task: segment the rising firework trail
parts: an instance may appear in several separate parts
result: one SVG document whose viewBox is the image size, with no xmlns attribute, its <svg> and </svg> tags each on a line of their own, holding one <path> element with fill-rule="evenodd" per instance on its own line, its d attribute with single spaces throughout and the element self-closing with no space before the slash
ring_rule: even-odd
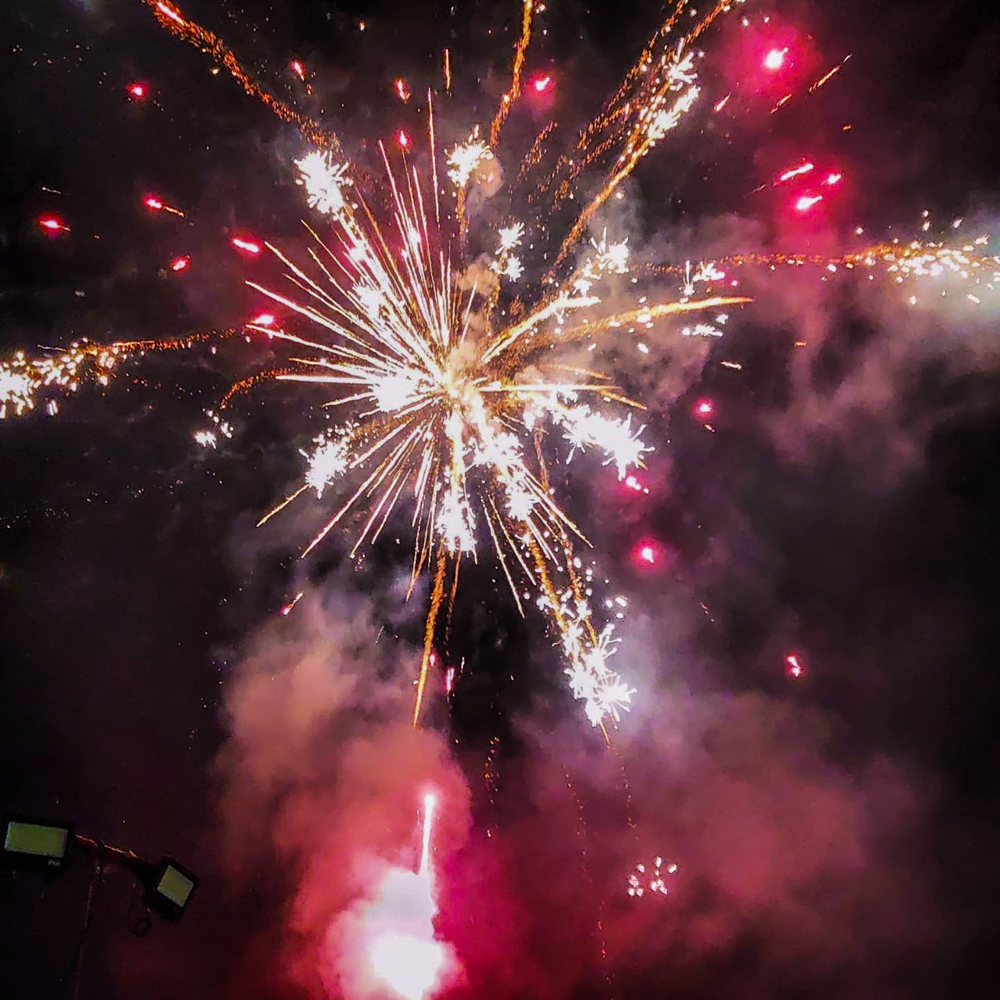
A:
<svg viewBox="0 0 1000 1000">
<path fill-rule="evenodd" d="M 432 828 L 436 799 L 432 793 L 424 796 L 421 854 L 418 873 L 404 868 L 392 868 L 387 871 L 370 906 L 363 916 L 363 935 L 366 945 L 366 958 L 372 977 L 404 1000 L 426 1000 L 438 986 L 449 957 L 449 949 L 435 938 L 433 922 L 437 912 L 431 856 Z"/>
</svg>

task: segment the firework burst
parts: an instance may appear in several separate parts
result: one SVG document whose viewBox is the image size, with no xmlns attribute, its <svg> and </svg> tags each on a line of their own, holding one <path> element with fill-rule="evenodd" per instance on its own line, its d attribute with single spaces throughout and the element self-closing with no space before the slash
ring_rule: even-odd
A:
<svg viewBox="0 0 1000 1000">
<path fill-rule="evenodd" d="M 291 360 L 296 369 L 276 376 L 281 381 L 326 386 L 333 394 L 326 405 L 351 414 L 315 442 L 302 486 L 266 516 L 265 521 L 309 488 L 321 498 L 328 490 L 345 497 L 305 550 L 309 552 L 353 511 L 361 512 L 352 554 L 374 541 L 402 501 L 408 502 L 415 540 L 412 580 L 429 568 L 434 581 L 415 714 L 417 718 L 447 577 L 456 585 L 462 556 L 476 554 L 478 536 L 488 539 L 520 608 L 525 585 L 554 623 L 569 664 L 570 685 L 595 725 L 618 718 L 633 691 L 606 663 L 616 644 L 609 625 L 598 631 L 591 619 L 592 584 L 572 546 L 587 539 L 554 498 L 541 445 L 544 436 L 562 431 L 566 462 L 578 451 L 595 449 L 622 479 L 648 453 L 631 415 L 608 411 L 637 406 L 619 395 L 605 376 L 561 363 L 558 354 L 624 317 L 581 319 L 601 302 L 591 289 L 606 275 L 626 270 L 626 246 L 600 243 L 555 295 L 515 324 L 491 326 L 486 315 L 494 288 L 465 287 L 442 240 L 440 199 L 427 196 L 416 169 L 397 177 L 383 148 L 387 181 L 395 203 L 392 224 L 380 226 L 362 201 L 352 206 L 344 195 L 344 166 L 322 158 L 300 161 L 301 179 L 313 207 L 324 206 L 334 225 L 334 236 L 311 249 L 308 265 L 299 265 L 272 246 L 299 292 L 294 297 L 257 285 L 252 286 L 298 316 L 311 334 L 255 326 L 264 335 L 298 349 Z M 496 272 L 509 280 L 523 226 L 514 223 L 501 231 Z M 474 155 L 452 151 L 453 183 L 461 190 L 485 149 L 475 132 L 470 142 Z M 721 299 L 658 304 L 642 311 L 653 317 L 721 303 Z"/>
<path fill-rule="evenodd" d="M 712 294 L 731 267 L 764 266 L 882 267 L 898 283 L 949 273 L 992 286 L 999 268 L 979 247 L 880 244 L 839 258 L 749 255 L 630 271 L 630 246 L 593 230 L 595 216 L 652 149 L 682 128 L 701 99 L 696 42 L 715 21 L 743 0 L 720 0 L 699 15 L 680 0 L 654 34 L 612 98 L 547 174 L 537 170 L 558 130 L 548 123 L 512 175 L 529 187 L 516 202 L 531 206 L 524 220 L 508 214 L 489 240 L 496 251 L 485 269 L 464 258 L 470 229 L 466 197 L 481 182 L 499 183 L 500 138 L 522 90 L 522 73 L 539 6 L 525 0 L 507 88 L 487 127 L 484 120 L 442 158 L 450 190 L 439 181 L 433 115 L 428 111 L 429 177 L 410 164 L 413 141 L 399 130 L 393 155 L 380 143 L 389 212 L 381 213 L 366 202 L 361 173 L 344 157 L 339 139 L 252 80 L 229 47 L 167 0 L 142 0 L 167 30 L 211 55 L 245 90 L 284 121 L 294 123 L 311 146 L 296 162 L 308 206 L 328 220 L 331 233 L 298 258 L 255 238 L 232 236 L 232 247 L 254 258 L 267 246 L 285 266 L 291 290 L 252 285 L 295 319 L 283 324 L 272 311 L 262 312 L 246 327 L 288 349 L 281 371 L 261 373 L 233 388 L 194 439 L 209 448 L 233 433 L 223 408 L 239 392 L 269 378 L 301 390 L 323 389 L 333 421 L 306 452 L 302 484 L 264 517 L 265 522 L 307 491 L 332 504 L 330 516 L 305 549 L 308 553 L 334 530 L 350 529 L 354 555 L 375 541 L 392 517 L 408 516 L 414 541 L 411 584 L 429 577 L 430 593 L 414 718 L 419 714 L 435 641 L 454 601 L 462 562 L 488 548 L 500 564 L 519 609 L 533 603 L 543 612 L 566 659 L 570 687 L 595 727 L 616 723 L 634 692 L 608 664 L 617 646 L 612 624 L 594 619 L 608 597 L 596 594 L 595 569 L 578 554 L 587 532 L 570 517 L 550 481 L 549 467 L 588 450 L 627 481 L 651 450 L 642 440 L 641 406 L 618 392 L 610 375 L 581 362 L 602 338 L 627 338 L 632 329 L 697 311 L 679 336 L 719 338 L 728 315 L 703 313 L 748 300 Z M 169 341 L 125 341 L 103 347 L 83 342 L 47 358 L 32 359 L 22 353 L 0 363 L 0 417 L 25 414 L 43 397 L 49 409 L 88 378 L 105 384 L 115 366 L 130 356 L 229 335 L 228 330 Z M 635 287 L 639 274 L 672 273 L 681 279 L 677 301 L 636 301 L 633 308 L 610 310 L 607 292 Z M 597 193 L 557 231 L 557 210 L 575 197 L 582 172 L 595 171 Z M 180 217 L 184 213 L 151 194 L 145 207 Z M 546 274 L 527 258 L 525 247 L 545 247 Z M 40 224 L 68 239 L 72 231 L 54 218 Z M 452 63 L 445 51 L 445 93 L 451 93 Z M 394 91 L 405 103 L 410 89 L 400 77 Z M 676 30 L 683 13 L 691 14 L 687 31 Z M 184 256 L 170 270 L 184 271 L 190 260 Z"/>
</svg>

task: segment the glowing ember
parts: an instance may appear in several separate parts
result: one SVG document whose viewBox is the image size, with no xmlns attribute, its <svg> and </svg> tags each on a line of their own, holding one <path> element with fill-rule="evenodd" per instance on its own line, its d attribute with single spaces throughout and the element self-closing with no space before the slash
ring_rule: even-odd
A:
<svg viewBox="0 0 1000 1000">
<path fill-rule="evenodd" d="M 410 143 L 410 139 L 405 131 L 399 130 L 396 137 L 397 144 L 404 149 L 409 147 Z"/>
<path fill-rule="evenodd" d="M 824 182 L 827 185 L 832 186 L 838 184 L 842 178 L 842 174 L 838 172 L 833 172 L 827 176 Z"/>
<path fill-rule="evenodd" d="M 769 51 L 766 55 L 763 62 L 764 68 L 772 72 L 776 72 L 784 66 L 788 48 L 778 49 L 776 48 Z"/>
<path fill-rule="evenodd" d="M 170 270 L 176 273 L 186 270 L 190 264 L 190 256 L 182 256 L 174 259 L 170 265 Z"/>
<path fill-rule="evenodd" d="M 805 672 L 805 668 L 798 654 L 793 652 L 785 655 L 784 660 L 786 676 L 790 679 L 798 679 L 804 676 Z"/>
<path fill-rule="evenodd" d="M 663 545 L 656 538 L 646 537 L 638 541 L 631 550 L 630 560 L 634 569 L 640 572 L 647 572 L 652 569 L 659 568 L 663 562 L 666 551 Z"/>
<path fill-rule="evenodd" d="M 251 320 L 251 324 L 257 326 L 264 326 L 269 327 L 274 325 L 276 321 L 274 314 L 268 313 L 260 313 Z"/>
<path fill-rule="evenodd" d="M 394 82 L 394 89 L 399 99 L 404 103 L 408 103 L 412 95 L 410 89 L 406 81 L 402 78 L 397 78 Z"/>
<path fill-rule="evenodd" d="M 814 168 L 814 164 L 805 160 L 804 162 L 797 166 L 789 169 L 782 173 L 778 178 L 778 183 L 785 182 L 795 177 L 811 172 Z"/>
<path fill-rule="evenodd" d="M 144 206 L 152 211 L 160 211 L 175 215 L 184 218 L 184 213 L 176 208 L 163 202 L 157 195 L 152 194 L 146 196 L 143 201 Z"/>
<path fill-rule="evenodd" d="M 156 7 L 167 17 L 176 23 L 183 26 L 186 23 L 176 10 L 173 7 L 162 0 L 158 0 Z"/>
<path fill-rule="evenodd" d="M 543 93 L 550 88 L 552 81 L 552 77 L 547 75 L 545 76 L 535 78 L 532 85 L 534 89 L 537 93 Z"/>
<path fill-rule="evenodd" d="M 40 227 L 51 233 L 55 233 L 60 231 L 67 232 L 72 231 L 57 217 L 55 216 L 41 217 L 38 222 Z"/>
<path fill-rule="evenodd" d="M 298 60 L 293 60 L 290 64 L 290 69 L 300 80 L 305 81 L 305 70 L 303 64 Z"/>
<path fill-rule="evenodd" d="M 257 255 L 262 252 L 262 248 L 260 244 L 256 242 L 243 239 L 238 237 L 233 237 L 230 243 L 236 248 L 252 255 Z"/>
<path fill-rule="evenodd" d="M 801 213 L 805 213 L 818 203 L 823 200 L 823 195 L 802 195 L 795 203 L 795 210 Z"/>
<path fill-rule="evenodd" d="M 143 100 L 147 95 L 147 88 L 142 82 L 132 82 L 127 88 L 128 93 L 136 100 Z"/>
<path fill-rule="evenodd" d="M 295 607 L 304 595 L 303 592 L 298 592 L 291 602 L 286 604 L 281 608 L 280 612 L 283 617 L 287 617 Z"/>
<path fill-rule="evenodd" d="M 700 417 L 706 418 L 712 415 L 714 411 L 714 405 L 709 399 L 703 399 L 698 402 L 694 409 L 695 414 Z"/>
</svg>

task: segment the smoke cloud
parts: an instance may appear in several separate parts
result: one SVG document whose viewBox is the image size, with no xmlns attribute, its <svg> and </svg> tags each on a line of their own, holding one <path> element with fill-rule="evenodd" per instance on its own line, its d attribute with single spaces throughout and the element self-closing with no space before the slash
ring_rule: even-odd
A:
<svg viewBox="0 0 1000 1000">
<path fill-rule="evenodd" d="M 219 832 L 230 883 L 236 893 L 247 892 L 260 872 L 276 868 L 280 876 L 274 890 L 285 899 L 285 922 L 278 939 L 268 942 L 289 979 L 312 995 L 350 998 L 374 996 L 369 972 L 358 951 L 368 944 L 353 933 L 373 894 L 393 865 L 416 870 L 419 853 L 418 811 L 425 791 L 438 794 L 439 809 L 434 831 L 434 865 L 443 864 L 465 839 L 469 822 L 468 794 L 463 777 L 438 733 L 413 727 L 411 682 L 418 665 L 415 652 L 378 633 L 365 598 L 337 588 L 322 601 L 307 597 L 290 616 L 267 623 L 253 636 L 225 696 L 225 712 L 229 739 L 216 761 L 222 791 Z"/>
</svg>

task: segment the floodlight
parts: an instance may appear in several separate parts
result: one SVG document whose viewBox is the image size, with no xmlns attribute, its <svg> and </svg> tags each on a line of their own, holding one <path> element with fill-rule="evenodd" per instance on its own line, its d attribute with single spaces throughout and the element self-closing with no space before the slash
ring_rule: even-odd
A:
<svg viewBox="0 0 1000 1000">
<path fill-rule="evenodd" d="M 73 837 L 71 824 L 30 820 L 25 820 L 9 817 L 5 820 L 3 843 L 4 860 L 9 866 L 54 871 L 61 870 Z"/>
<path fill-rule="evenodd" d="M 144 901 L 149 908 L 168 920 L 175 922 L 180 920 L 198 884 L 198 877 L 171 858 L 165 857 L 158 865 L 152 866 L 143 878 L 145 888 Z"/>
</svg>

